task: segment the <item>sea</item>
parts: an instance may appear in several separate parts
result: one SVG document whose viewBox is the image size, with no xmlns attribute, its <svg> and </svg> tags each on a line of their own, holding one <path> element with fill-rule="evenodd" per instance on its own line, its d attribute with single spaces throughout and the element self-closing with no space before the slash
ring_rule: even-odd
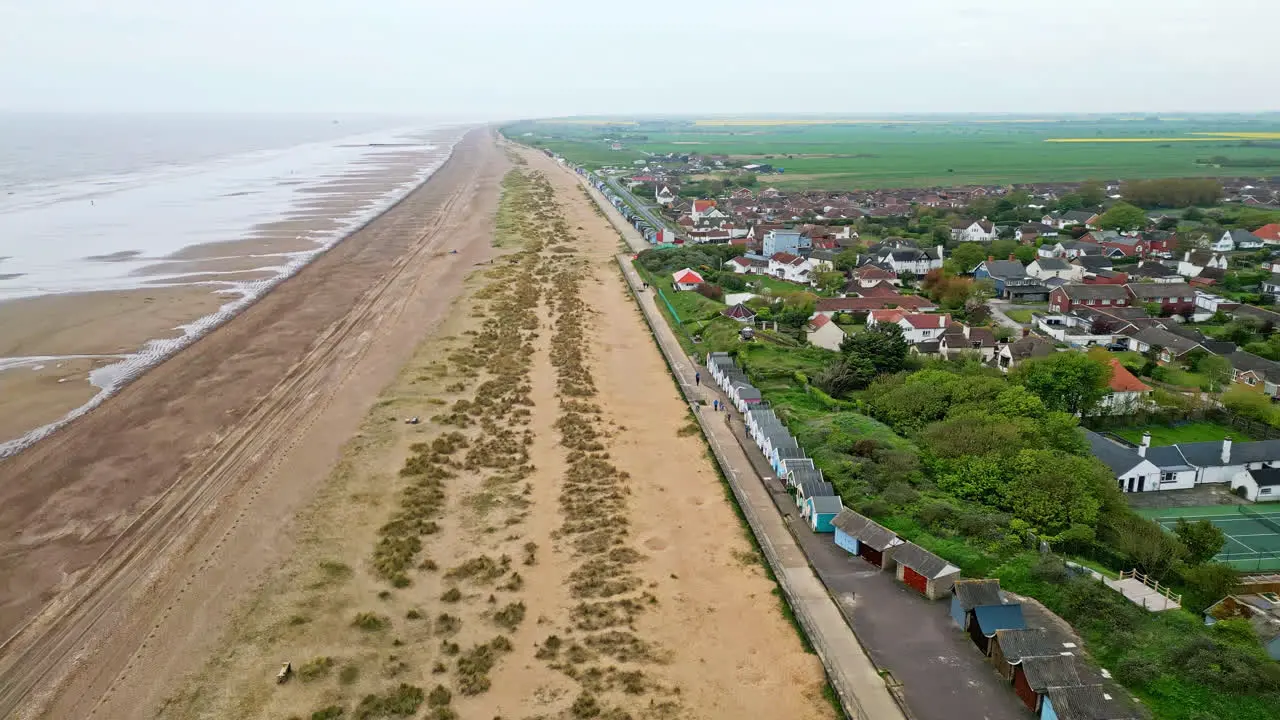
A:
<svg viewBox="0 0 1280 720">
<path fill-rule="evenodd" d="M 11 453 L 99 403 L 119 386 L 219 324 L 422 184 L 447 158 L 457 133 L 442 133 L 442 124 L 433 120 L 360 116 L 274 115 L 55 115 L 0 113 L 0 302 L 58 293 L 77 293 L 205 283 L 227 300 L 218 312 L 180 327 L 180 336 L 153 341 L 133 355 L 116 357 L 89 377 L 100 391 L 92 402 L 61 421 L 15 440 L 0 438 L 0 457 Z M 263 225 L 314 216 L 326 197 L 341 195 L 345 177 L 359 184 L 358 203 L 346 202 L 336 224 L 298 236 L 306 248 L 262 257 L 259 276 L 251 281 L 218 280 L 216 273 L 187 277 L 182 273 L 145 271 L 186 247 L 246 238 Z M 0 356 L 0 370 L 44 365 L 58 358 Z"/>
</svg>

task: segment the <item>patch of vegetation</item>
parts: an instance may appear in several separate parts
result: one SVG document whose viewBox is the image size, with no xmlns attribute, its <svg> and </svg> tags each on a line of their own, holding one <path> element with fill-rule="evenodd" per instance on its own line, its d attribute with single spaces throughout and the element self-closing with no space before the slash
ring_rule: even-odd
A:
<svg viewBox="0 0 1280 720">
<path fill-rule="evenodd" d="M 415 714 L 424 701 L 425 695 L 422 689 L 415 686 L 402 683 L 398 687 L 391 689 L 380 695 L 374 694 L 365 695 L 354 711 L 354 717 L 358 720 L 370 720 L 374 718 L 395 717 L 408 717 Z"/>
<path fill-rule="evenodd" d="M 349 685 L 354 683 L 359 678 L 360 670 L 358 666 L 352 663 L 347 663 L 339 672 L 338 679 L 341 685 Z"/>
<path fill-rule="evenodd" d="M 341 706 L 335 705 L 331 705 L 313 712 L 310 716 L 311 720 L 337 720 L 345 715 L 345 709 Z"/>
<path fill-rule="evenodd" d="M 526 608 L 523 602 L 515 602 L 507 605 L 495 612 L 493 616 L 493 622 L 499 626 L 508 630 L 514 632 L 523 621 L 526 613 Z"/>
<path fill-rule="evenodd" d="M 500 656 L 511 649 L 510 643 L 504 637 L 487 643 L 476 645 L 458 657 L 456 665 L 458 676 L 458 690 L 464 695 L 478 695 L 488 690 L 491 684 L 488 674 Z"/>
<path fill-rule="evenodd" d="M 391 622 L 389 617 L 375 613 L 369 612 L 361 612 L 356 615 L 352 623 L 353 626 L 367 632 L 372 632 L 383 631 L 390 627 Z"/>
<path fill-rule="evenodd" d="M 314 658 L 305 662 L 298 667 L 297 671 L 297 675 L 300 681 L 308 682 L 325 677 L 329 674 L 335 662 L 333 658 L 326 656 Z"/>
</svg>

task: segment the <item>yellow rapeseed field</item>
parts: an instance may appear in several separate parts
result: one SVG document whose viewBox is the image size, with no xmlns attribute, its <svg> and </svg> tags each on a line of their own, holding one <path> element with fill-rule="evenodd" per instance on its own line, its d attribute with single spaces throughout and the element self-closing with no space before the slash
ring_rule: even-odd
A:
<svg viewBox="0 0 1280 720">
<path fill-rule="evenodd" d="M 1057 143 L 1153 143 L 1254 140 L 1280 140 L 1280 132 L 1194 132 L 1189 134 L 1193 137 L 1134 137 L 1112 138 L 1047 138 L 1044 142 Z"/>
</svg>

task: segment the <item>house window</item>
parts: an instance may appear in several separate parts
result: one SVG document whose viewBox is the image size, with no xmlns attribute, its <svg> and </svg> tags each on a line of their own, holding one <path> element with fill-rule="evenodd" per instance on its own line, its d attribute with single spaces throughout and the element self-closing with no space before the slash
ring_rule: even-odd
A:
<svg viewBox="0 0 1280 720">
<path fill-rule="evenodd" d="M 1177 482 L 1177 474 L 1173 472 L 1164 472 L 1161 476 L 1161 483 L 1164 484 L 1173 483 Z"/>
<path fill-rule="evenodd" d="M 1102 305 L 1109 305 L 1111 304 L 1111 300 L 1109 299 L 1104 299 L 1101 301 Z"/>
<path fill-rule="evenodd" d="M 1256 379 L 1251 375 L 1245 377 L 1245 381 L 1247 385 L 1252 386 L 1256 386 Z"/>
<path fill-rule="evenodd" d="M 1268 495 L 1272 494 L 1272 487 L 1264 487 L 1259 490 L 1259 495 Z"/>
</svg>

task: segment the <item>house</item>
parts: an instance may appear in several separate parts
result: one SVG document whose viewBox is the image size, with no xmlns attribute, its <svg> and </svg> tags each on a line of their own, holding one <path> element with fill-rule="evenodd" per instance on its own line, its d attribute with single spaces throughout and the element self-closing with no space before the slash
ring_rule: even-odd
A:
<svg viewBox="0 0 1280 720">
<path fill-rule="evenodd" d="M 874 264 L 890 269 L 898 276 L 908 272 L 918 276 L 923 276 L 931 270 L 941 268 L 944 260 L 944 247 L 940 245 L 930 251 L 912 247 L 903 247 L 882 250 L 877 254 L 871 256 Z"/>
<path fill-rule="evenodd" d="M 1148 281 L 1156 283 L 1181 283 L 1185 282 L 1184 278 L 1177 273 L 1176 269 L 1154 261 L 1142 260 L 1135 266 L 1127 266 L 1125 272 L 1131 281 Z"/>
<path fill-rule="evenodd" d="M 809 238 L 797 230 L 771 230 L 763 237 L 762 256 L 771 257 L 778 253 L 788 253 L 794 255 L 800 255 L 811 248 L 811 242 Z"/>
<path fill-rule="evenodd" d="M 897 548 L 905 543 L 892 532 L 866 517 L 846 508 L 832 521 L 835 544 L 878 568 L 889 569 L 893 567 L 893 556 Z"/>
<path fill-rule="evenodd" d="M 1135 376 L 1115 357 L 1108 358 L 1113 373 L 1109 382 L 1110 390 L 1099 403 L 1099 411 L 1103 414 L 1117 415 L 1134 413 L 1147 406 L 1152 389 L 1143 383 Z"/>
<path fill-rule="evenodd" d="M 1228 264 L 1227 257 L 1220 253 L 1211 253 L 1200 251 L 1187 251 L 1178 265 L 1177 274 L 1187 278 L 1195 278 L 1200 276 L 1208 270 L 1217 270 L 1226 271 Z"/>
<path fill-rule="evenodd" d="M 956 323 L 949 326 L 944 332 L 938 341 L 937 354 L 944 358 L 949 359 L 962 353 L 969 353 L 976 354 L 983 362 L 990 363 L 995 356 L 997 345 L 993 331 L 987 328 L 973 328 L 967 325 Z"/>
<path fill-rule="evenodd" d="M 971 614 L 974 608 L 985 605 L 1001 605 L 1004 601 L 1000 592 L 999 580 L 995 579 L 956 580 L 951 591 L 952 596 L 950 610 L 950 615 L 959 628 L 964 629 L 968 628 Z"/>
<path fill-rule="evenodd" d="M 1025 360 L 1049 356 L 1056 351 L 1055 344 L 1052 340 L 1033 335 L 1028 335 L 1013 342 L 1001 346 L 996 354 L 998 368 L 1006 372 Z"/>
<path fill-rule="evenodd" d="M 913 344 L 938 339 L 951 323 L 951 314 L 934 315 L 930 314 L 907 314 L 897 321 L 897 325 L 903 329 L 903 335 L 907 342 Z"/>
<path fill-rule="evenodd" d="M 1046 224 L 1051 224 L 1061 229 L 1075 225 L 1083 225 L 1089 228 L 1093 228 L 1099 220 L 1099 216 L 1095 213 L 1085 210 L 1072 210 L 1062 213 L 1059 217 L 1045 216 L 1041 221 Z"/>
<path fill-rule="evenodd" d="M 1258 390 L 1275 400 L 1280 393 L 1280 363 L 1272 361 L 1242 350 L 1234 350 L 1224 354 L 1233 369 L 1232 382 Z"/>
<path fill-rule="evenodd" d="M 1259 238 L 1265 245 L 1275 245 L 1280 244 L 1280 223 L 1272 223 L 1263 226 L 1253 231 L 1253 235 Z"/>
<path fill-rule="evenodd" d="M 839 497 L 835 496 L 821 496 L 808 498 L 806 507 L 802 515 L 808 519 L 811 530 L 818 533 L 835 532 L 832 522 L 844 508 Z"/>
<path fill-rule="evenodd" d="M 800 256 L 785 252 L 779 252 L 769 256 L 769 274 L 781 279 L 802 284 L 808 283 L 811 265 L 808 259 Z"/>
<path fill-rule="evenodd" d="M 1078 265 L 1074 265 L 1061 258 L 1051 258 L 1039 257 L 1024 268 L 1027 276 L 1043 281 L 1052 278 L 1059 278 L 1074 282 L 1082 281 L 1086 270 Z"/>
<path fill-rule="evenodd" d="M 705 282 L 700 274 L 689 268 L 685 268 L 672 274 L 674 290 L 683 291 L 693 290 Z"/>
<path fill-rule="evenodd" d="M 1050 238 L 1058 236 L 1058 228 L 1048 224 L 1042 223 L 1030 223 L 1019 226 L 1015 231 L 1014 237 L 1017 241 L 1024 244 L 1030 243 L 1039 238 Z"/>
<path fill-rule="evenodd" d="M 809 258 L 813 271 L 829 272 L 834 270 L 837 251 L 829 249 L 816 249 L 811 252 Z"/>
<path fill-rule="evenodd" d="M 1047 656 L 1057 654 L 1061 649 L 1053 643 L 1045 629 L 1007 629 L 997 630 L 989 645 L 991 661 L 999 674 L 1012 684 L 1015 673 L 1015 668 L 1027 657 Z"/>
<path fill-rule="evenodd" d="M 1096 457 L 1115 472 L 1121 490 L 1125 492 L 1182 489 L 1210 483 L 1227 484 L 1233 491 L 1243 488 L 1247 494 L 1260 477 L 1268 482 L 1269 474 L 1254 475 L 1254 471 L 1280 467 L 1280 440 L 1235 443 L 1228 437 L 1221 441 L 1184 443 L 1161 447 L 1150 447 L 1150 437 L 1145 435 L 1140 446 L 1132 449 L 1086 430 L 1085 434 Z M 1257 486 L 1260 495 L 1262 488 L 1270 485 Z"/>
<path fill-rule="evenodd" d="M 1257 469 L 1251 469 L 1237 476 L 1237 482 L 1233 482 L 1233 490 L 1244 489 L 1243 493 L 1246 499 L 1255 502 L 1275 502 L 1280 501 L 1280 468 L 1265 467 Z"/>
<path fill-rule="evenodd" d="M 1273 295 L 1280 293 L 1280 274 L 1273 274 L 1269 278 L 1261 282 L 1261 289 L 1263 293 Z"/>
<path fill-rule="evenodd" d="M 1080 257 L 1092 256 L 1095 257 L 1103 255 L 1102 247 L 1096 243 L 1085 241 L 1076 240 L 1057 243 L 1054 248 L 1054 256 L 1059 257 L 1063 257 L 1070 260 Z"/>
<path fill-rule="evenodd" d="M 721 312 L 721 314 L 742 323 L 747 324 L 753 323 L 757 314 L 747 306 L 741 303 L 738 303 Z"/>
<path fill-rule="evenodd" d="M 732 270 L 736 274 L 756 274 L 768 272 L 769 266 L 769 259 L 765 257 L 751 254 L 745 254 L 726 261 L 725 266 Z"/>
<path fill-rule="evenodd" d="M 1106 693 L 1101 685 L 1083 685 L 1085 686 L 1048 687 L 1043 697 L 1039 720 L 1137 720 L 1141 717 L 1137 711 Z"/>
<path fill-rule="evenodd" d="M 999 630 L 1021 630 L 1027 628 L 1021 604 L 1012 603 L 1008 604 L 998 603 L 976 606 L 970 615 L 968 626 L 965 628 L 977 648 L 987 656 L 991 654 L 992 641 Z"/>
<path fill-rule="evenodd" d="M 1095 457 L 1108 466 L 1118 479 L 1121 492 L 1138 492 L 1157 491 L 1161 490 L 1162 468 L 1145 456 L 1151 450 L 1149 433 L 1143 437 L 1144 443 L 1136 452 L 1094 432 L 1085 430 L 1085 435 Z M 1183 476 L 1178 484 L 1179 490 L 1186 484 L 1187 478 Z M 1188 466 L 1182 465 L 1189 471 Z"/>
<path fill-rule="evenodd" d="M 717 204 L 715 200 L 693 200 L 690 210 L 689 215 L 695 223 L 704 219 L 722 219 L 728 216 L 716 207 Z"/>
<path fill-rule="evenodd" d="M 1211 626 L 1221 620 L 1236 618 L 1245 619 L 1249 621 L 1269 657 L 1275 660 L 1280 660 L 1280 596 L 1275 592 L 1264 592 L 1256 594 L 1245 594 L 1229 595 L 1208 608 L 1205 612 L 1204 623 Z"/>
<path fill-rule="evenodd" d="M 1253 233 L 1243 229 L 1235 229 L 1224 232 L 1217 242 L 1211 244 L 1211 249 L 1218 252 L 1226 252 L 1234 250 L 1252 250 L 1262 248 L 1264 244 L 1263 240 Z"/>
<path fill-rule="evenodd" d="M 1223 297 L 1196 290 L 1196 308 L 1193 315 L 1193 321 L 1200 322 L 1210 319 L 1216 312 L 1230 313 L 1239 307 L 1239 303 Z"/>
<path fill-rule="evenodd" d="M 1014 692 L 1032 712 L 1040 713 L 1042 699 L 1049 688 L 1064 687 L 1079 687 L 1081 683 L 1076 667 L 1074 656 L 1068 654 L 1024 658 L 1016 668 L 1013 681 Z"/>
<path fill-rule="evenodd" d="M 962 221 L 951 228 L 951 237 L 953 241 L 968 242 L 991 242 L 998 239 L 998 232 L 993 223 L 989 222 L 986 218 L 976 221 Z"/>
<path fill-rule="evenodd" d="M 990 257 L 973 270 L 974 279 L 991 279 L 994 283 L 996 295 L 1001 298 L 1020 300 L 1044 300 L 1048 295 L 1048 289 L 1036 279 L 1028 275 L 1022 264 L 1011 256 L 1009 260 L 995 260 Z"/>
<path fill-rule="evenodd" d="M 1127 330 L 1122 333 L 1128 340 L 1129 349 L 1141 353 L 1146 353 L 1154 348 L 1158 348 L 1157 361 L 1165 363 L 1172 362 L 1181 358 L 1189 352 L 1198 348 L 1207 351 L 1201 343 L 1157 326 L 1149 326 L 1134 330 Z"/>
<path fill-rule="evenodd" d="M 960 569 L 938 556 L 910 542 L 906 542 L 894 549 L 894 560 L 897 564 L 896 576 L 901 582 L 925 595 L 928 599 L 937 600 L 947 596 L 960 573 Z"/>
<path fill-rule="evenodd" d="M 901 285 L 897 273 L 890 269 L 883 268 L 873 264 L 868 264 L 859 267 L 853 271 L 854 281 L 861 287 L 866 287 L 884 282 L 888 282 L 892 285 Z"/>
<path fill-rule="evenodd" d="M 806 327 L 806 340 L 812 345 L 833 351 L 839 351 L 841 344 L 848 335 L 827 315 L 816 313 L 809 321 Z"/>
<path fill-rule="evenodd" d="M 1049 296 L 1049 310 L 1064 313 L 1078 306 L 1093 307 L 1126 307 L 1130 304 L 1131 296 L 1125 287 L 1117 285 L 1102 285 L 1068 284 L 1052 290 Z"/>
<path fill-rule="evenodd" d="M 1180 315 L 1188 317 L 1193 314 L 1195 307 L 1195 289 L 1186 283 L 1130 283 L 1125 286 L 1132 299 L 1132 306 L 1143 306 L 1150 303 L 1160 304 L 1161 315 Z"/>
<path fill-rule="evenodd" d="M 655 199 L 658 204 L 662 206 L 669 206 L 675 201 L 676 197 L 675 193 L 671 191 L 669 187 L 664 184 L 655 191 Z"/>
</svg>

